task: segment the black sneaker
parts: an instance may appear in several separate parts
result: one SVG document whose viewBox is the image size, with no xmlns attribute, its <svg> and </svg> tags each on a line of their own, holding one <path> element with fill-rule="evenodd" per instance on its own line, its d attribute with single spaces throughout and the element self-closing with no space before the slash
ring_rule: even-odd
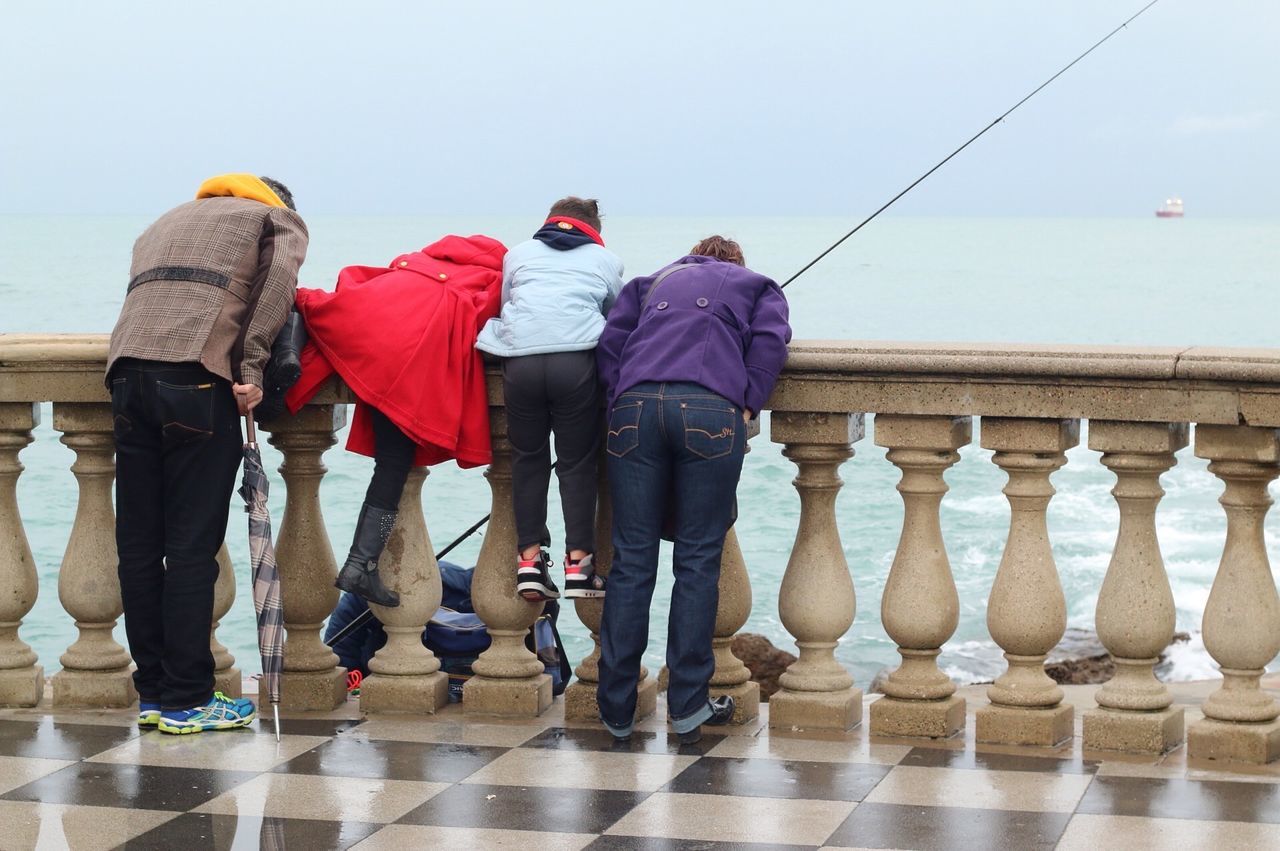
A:
<svg viewBox="0 0 1280 851">
<path fill-rule="evenodd" d="M 709 700 L 709 705 L 713 714 L 702 724 L 713 726 L 725 725 L 732 720 L 735 710 L 735 703 L 733 697 L 728 695 L 723 695 Z M 701 741 L 701 726 L 687 732 L 678 734 L 680 745 L 691 745 Z"/>
<path fill-rule="evenodd" d="M 597 574 L 594 567 L 593 556 L 589 554 L 577 563 L 577 571 L 570 572 L 571 563 L 566 559 L 565 591 L 563 595 L 567 598 L 603 598 L 605 594 L 605 578 Z"/>
<path fill-rule="evenodd" d="M 549 572 L 552 564 L 549 554 L 544 550 L 539 550 L 538 555 L 532 560 L 519 559 L 517 573 L 517 593 L 522 599 L 532 602 L 541 602 L 561 597 L 559 590 L 552 580 Z"/>
</svg>

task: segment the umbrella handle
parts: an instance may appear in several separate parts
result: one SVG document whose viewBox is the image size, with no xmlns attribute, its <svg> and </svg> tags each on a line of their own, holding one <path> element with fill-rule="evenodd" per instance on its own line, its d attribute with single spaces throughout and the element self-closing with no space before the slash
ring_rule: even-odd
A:
<svg viewBox="0 0 1280 851">
<path fill-rule="evenodd" d="M 249 445 L 254 445 L 257 443 L 256 434 L 256 428 L 251 411 L 244 417 L 246 425 L 246 443 Z"/>
</svg>

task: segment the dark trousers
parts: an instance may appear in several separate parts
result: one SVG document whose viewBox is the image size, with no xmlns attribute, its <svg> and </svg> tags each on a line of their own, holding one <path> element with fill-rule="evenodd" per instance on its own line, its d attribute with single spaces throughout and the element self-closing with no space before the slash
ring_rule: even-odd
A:
<svg viewBox="0 0 1280 851">
<path fill-rule="evenodd" d="M 416 453 L 416 444 L 380 411 L 370 406 L 375 440 L 375 469 L 366 493 L 365 502 L 386 511 L 397 511 L 406 481 Z"/>
<path fill-rule="evenodd" d="M 712 644 L 718 599 L 718 584 L 724 539 L 730 524 L 745 449 L 746 429 L 740 408 L 696 383 L 641 383 L 618 397 L 610 413 L 607 444 L 609 481 L 613 503 L 613 553 L 601 629 L 598 699 L 602 720 L 617 734 L 631 731 L 641 660 L 648 643 L 649 612 L 657 575 L 660 537 L 669 494 L 674 495 L 675 535 L 673 558 L 674 582 L 668 628 L 667 652 L 669 716 L 677 732 L 687 732 L 709 718 L 708 687 L 714 668 Z"/>
<path fill-rule="evenodd" d="M 582 550 L 592 554 L 595 549 L 595 516 L 597 496 L 597 455 L 599 450 L 601 419 L 599 410 L 601 401 L 594 350 L 511 357 L 503 362 L 504 390 L 509 442 L 512 446 L 512 478 L 514 511 L 519 549 L 535 545 L 550 546 L 550 537 L 546 526 L 548 489 L 551 470 L 550 435 L 555 434 L 556 470 L 566 531 L 565 550 Z"/>
<path fill-rule="evenodd" d="M 114 365 L 110 378 L 116 452 L 116 531 L 119 575 L 127 638 L 136 667 L 134 682 L 141 699 L 160 702 L 165 710 L 187 709 L 207 702 L 214 689 L 214 661 L 210 648 L 214 587 L 219 571 L 215 556 L 227 532 L 229 506 L 242 453 L 240 421 L 230 384 L 195 363 L 170 363 L 124 359 Z"/>
</svg>

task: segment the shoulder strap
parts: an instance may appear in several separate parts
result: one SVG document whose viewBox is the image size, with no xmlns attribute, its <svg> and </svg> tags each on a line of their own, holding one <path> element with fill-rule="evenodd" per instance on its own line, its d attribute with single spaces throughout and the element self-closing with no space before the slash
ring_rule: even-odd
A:
<svg viewBox="0 0 1280 851">
<path fill-rule="evenodd" d="M 672 274 L 683 269 L 696 265 L 691 263 L 673 265 L 665 270 L 656 277 L 641 306 L 641 313 L 646 308 L 654 293 L 662 282 Z"/>
</svg>

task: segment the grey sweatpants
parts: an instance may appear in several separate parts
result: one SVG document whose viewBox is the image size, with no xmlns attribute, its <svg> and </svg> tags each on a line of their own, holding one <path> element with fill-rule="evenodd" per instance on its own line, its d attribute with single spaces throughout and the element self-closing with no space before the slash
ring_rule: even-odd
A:
<svg viewBox="0 0 1280 851">
<path fill-rule="evenodd" d="M 595 549 L 595 515 L 597 495 L 597 460 L 602 426 L 601 399 L 594 349 L 514 357 L 504 361 L 503 368 L 508 437 L 513 449 L 513 498 L 519 548 L 535 545 L 550 546 L 550 536 L 546 527 L 547 499 L 551 468 L 550 435 L 555 434 L 556 470 L 566 531 L 565 551 L 582 550 L 592 554 Z"/>
</svg>

